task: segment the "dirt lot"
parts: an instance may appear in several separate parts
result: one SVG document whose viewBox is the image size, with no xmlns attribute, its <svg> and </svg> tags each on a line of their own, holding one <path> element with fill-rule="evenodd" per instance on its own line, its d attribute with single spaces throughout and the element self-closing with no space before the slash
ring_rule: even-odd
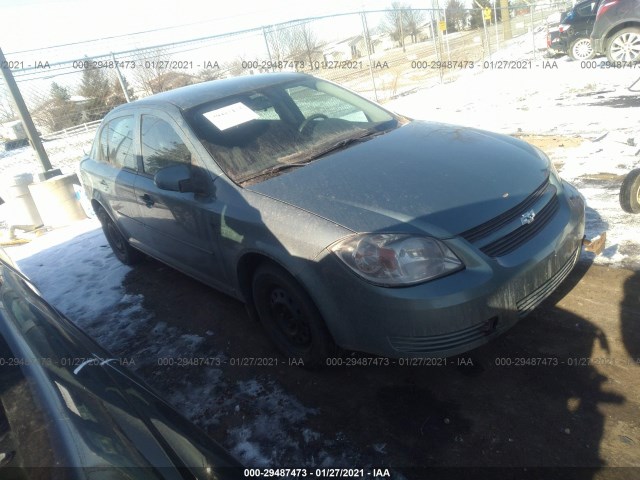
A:
<svg viewBox="0 0 640 480">
<path fill-rule="evenodd" d="M 266 339 L 259 326 L 246 315 L 242 305 L 150 259 L 127 274 L 126 292 L 144 295 L 144 306 L 157 318 L 186 332 L 206 336 L 198 355 L 222 351 L 227 358 L 246 357 L 279 358 L 280 366 L 243 367 L 226 364 L 220 367 L 229 384 L 257 377 L 263 383 L 274 382 L 314 412 L 306 421 L 310 430 L 321 434 L 302 439 L 300 430 L 282 425 L 286 432 L 272 432 L 259 439 L 262 448 L 269 450 L 270 435 L 290 435 L 293 444 L 299 440 L 302 452 L 279 452 L 284 467 L 302 467 L 286 463 L 288 455 L 317 460 L 324 455 L 357 466 L 389 467 L 406 478 L 424 478 L 424 472 L 414 467 L 592 467 L 586 470 L 561 470 L 581 478 L 640 478 L 640 273 L 580 263 L 557 292 L 529 316 L 496 341 L 461 357 L 448 359 L 446 365 L 414 367 L 388 366 L 341 366 L 313 372 L 285 365 Z M 229 430 L 242 424 L 253 415 L 265 415 L 248 400 L 244 405 L 226 405 L 225 391 L 220 391 L 216 401 L 220 408 L 219 423 L 206 426 L 213 438 L 225 439 Z M 196 383 L 208 367 L 171 368 L 148 365 L 139 371 L 162 391 L 169 393 L 185 385 L 185 376 Z M 542 478 L 557 478 L 543 469 Z M 481 471 L 468 469 L 464 475 Z M 518 478 L 521 470 L 510 471 Z M 345 359 L 359 358 L 354 353 Z"/>
</svg>

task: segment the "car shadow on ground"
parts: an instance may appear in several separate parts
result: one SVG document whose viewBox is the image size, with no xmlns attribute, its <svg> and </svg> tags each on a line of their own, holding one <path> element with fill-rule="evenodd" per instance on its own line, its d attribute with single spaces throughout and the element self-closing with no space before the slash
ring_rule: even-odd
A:
<svg viewBox="0 0 640 480">
<path fill-rule="evenodd" d="M 624 282 L 624 296 L 620 305 L 621 315 L 620 323 L 622 342 L 631 360 L 640 368 L 640 272 L 637 271 Z"/>
<path fill-rule="evenodd" d="M 391 468 L 409 478 L 424 478 L 424 468 L 439 467 L 442 474 L 460 474 L 455 468 L 465 468 L 465 476 L 476 471 L 466 467 L 500 467 L 519 474 L 523 468 L 581 467 L 579 478 L 590 478 L 607 463 L 599 455 L 605 422 L 601 408 L 608 404 L 624 405 L 625 397 L 602 387 L 609 379 L 592 362 L 595 352 L 608 351 L 608 336 L 595 324 L 555 305 L 580 282 L 591 266 L 592 258 L 586 255 L 571 274 L 546 302 L 501 337 L 465 355 L 415 366 L 392 359 L 386 360 L 349 352 L 332 366 L 312 372 L 287 364 L 268 340 L 260 324 L 249 317 L 242 304 L 150 259 L 128 273 L 123 284 L 128 295 L 142 296 L 144 309 L 157 321 L 171 326 L 175 334 L 203 336 L 204 342 L 180 353 L 186 357 L 214 356 L 227 359 L 219 368 L 225 387 L 212 392 L 222 397 L 214 410 L 204 409 L 195 421 L 205 427 L 214 438 L 223 439 L 240 426 L 249 430 L 247 439 L 263 452 L 272 452 L 272 466 L 281 468 L 283 460 L 303 465 L 355 467 L 365 465 Z M 276 384 L 293 399 L 316 412 L 300 422 L 281 422 L 281 433 L 263 427 L 265 411 L 254 407 L 250 398 L 239 406 L 237 396 L 227 403 L 231 386 L 258 379 L 262 383 Z M 177 390 L 192 403 L 211 400 L 198 398 L 211 370 L 205 366 L 177 368 L 146 361 L 139 370 L 157 389 L 171 397 Z M 276 361 L 260 365 L 232 365 L 229 359 L 271 359 Z M 284 435 L 294 447 L 273 438 Z M 592 209 L 587 214 L 597 216 Z"/>
<path fill-rule="evenodd" d="M 397 363 L 373 365 L 356 361 L 369 356 L 352 353 L 342 358 L 342 365 L 311 372 L 286 363 L 271 344 L 259 324 L 249 317 L 242 304 L 150 258 L 127 273 L 123 284 L 126 295 L 141 299 L 146 315 L 139 320 L 143 325 L 115 354 L 134 358 L 138 371 L 167 399 L 180 398 L 192 419 L 229 448 L 239 441 L 229 433 L 243 429 L 246 443 L 266 453 L 275 467 L 293 463 L 305 466 L 370 466 L 390 468 L 408 478 L 425 478 L 425 468 L 440 467 L 439 473 L 451 476 L 487 475 L 481 467 L 507 468 L 516 477 L 527 467 L 586 467 L 575 471 L 578 478 L 593 478 L 607 465 L 601 454 L 607 405 L 625 406 L 625 397 L 611 388 L 617 379 L 609 377 L 589 361 L 609 350 L 609 339 L 599 326 L 558 306 L 589 270 L 591 264 L 582 261 L 554 294 L 530 315 L 496 340 L 465 355 L 422 366 L 407 366 Z M 631 356 L 638 356 L 638 274 L 627 279 L 620 322 L 625 346 Z M 262 385 L 274 385 L 287 394 L 267 408 L 259 407 L 264 388 L 256 395 L 234 395 L 235 386 L 256 380 Z M 182 358 L 224 358 L 228 361 L 220 365 L 165 365 L 152 356 Z M 228 360 L 236 358 L 279 359 L 278 365 L 232 365 Z M 134 325 L 138 320 L 125 310 L 105 314 L 104 321 L 111 321 L 114 314 Z M 45 250 L 31 260 L 38 265 L 60 260 Z M 286 420 L 265 428 L 267 417 L 278 415 Z M 312 414 L 297 417 L 300 403 Z M 73 258 L 59 267 L 74 270 Z M 199 337 L 198 342 L 184 342 L 187 337 Z M 542 476 L 558 477 L 545 469 Z M 189 412 L 191 405 L 204 405 Z M 157 332 L 160 323 L 168 327 Z M 76 289 L 85 283 L 79 279 Z"/>
<path fill-rule="evenodd" d="M 157 319 L 188 333 L 205 336 L 209 351 L 222 353 L 227 358 L 280 358 L 280 366 L 221 366 L 227 385 L 255 378 L 278 384 L 284 391 L 318 413 L 307 418 L 302 425 L 283 425 L 293 439 L 301 428 L 320 434 L 309 436 L 295 461 L 310 464 L 321 456 L 344 459 L 343 452 L 350 452 L 343 466 L 371 465 L 392 468 L 409 478 L 422 477 L 424 467 L 447 467 L 439 473 L 457 474 L 460 467 L 501 467 L 517 473 L 526 467 L 585 467 L 578 471 L 580 478 L 591 478 L 605 463 L 599 454 L 605 419 L 600 409 L 606 404 L 624 404 L 625 397 L 602 387 L 609 379 L 588 360 L 594 357 L 594 349 L 608 350 L 608 338 L 598 326 L 555 305 L 586 275 L 591 263 L 582 261 L 556 292 L 541 306 L 498 339 L 469 353 L 433 365 L 407 366 L 396 364 L 363 366 L 357 359 L 370 357 L 352 352 L 343 357 L 342 365 L 311 372 L 291 365 L 287 367 L 255 321 L 249 318 L 241 303 L 209 288 L 151 259 L 128 273 L 124 284 L 128 294 L 144 296 L 144 307 Z M 180 376 L 188 375 L 192 384 L 206 381 L 205 368 L 173 369 L 150 364 L 141 371 L 160 391 L 171 392 L 182 384 Z M 220 407 L 217 425 L 199 417 L 214 438 L 224 438 L 238 421 L 232 408 Z M 269 435 L 253 435 L 263 452 L 271 449 Z M 622 324 L 630 333 L 630 346 L 637 349 L 638 333 L 623 319 Z M 243 422 L 252 428 L 251 414 L 243 409 Z"/>
</svg>

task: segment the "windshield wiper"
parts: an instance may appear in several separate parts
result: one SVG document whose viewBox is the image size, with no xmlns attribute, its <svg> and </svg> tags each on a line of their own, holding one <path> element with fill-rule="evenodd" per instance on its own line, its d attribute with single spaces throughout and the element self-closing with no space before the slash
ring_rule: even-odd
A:
<svg viewBox="0 0 640 480">
<path fill-rule="evenodd" d="M 314 160 L 321 157 L 338 150 L 341 150 L 355 143 L 359 143 L 366 140 L 379 135 L 386 133 L 386 130 L 381 131 L 373 130 L 356 137 L 350 137 L 339 141 L 332 145 L 326 149 L 310 157 L 308 161 Z"/>
<path fill-rule="evenodd" d="M 273 175 L 273 174 L 281 172 L 281 171 L 296 167 L 306 166 L 309 162 L 296 162 L 292 163 L 286 163 L 278 164 L 263 170 L 251 176 L 242 179 L 239 183 L 245 183 L 260 177 Z"/>
<path fill-rule="evenodd" d="M 332 152 L 343 149 L 352 144 L 361 142 L 376 136 L 387 132 L 388 130 L 372 130 L 355 137 L 350 137 L 339 141 L 318 153 L 305 157 L 303 161 L 287 163 L 281 163 L 265 169 L 239 181 L 239 183 L 245 183 L 260 177 L 269 176 L 291 168 L 304 166 L 308 165 L 311 161 L 315 160 Z"/>
</svg>

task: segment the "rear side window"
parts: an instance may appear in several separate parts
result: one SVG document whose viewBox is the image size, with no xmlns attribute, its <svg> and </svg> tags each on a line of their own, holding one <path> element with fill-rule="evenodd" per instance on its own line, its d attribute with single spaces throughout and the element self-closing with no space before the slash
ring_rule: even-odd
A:
<svg viewBox="0 0 640 480">
<path fill-rule="evenodd" d="M 96 160 L 109 163 L 120 168 L 127 167 L 125 168 L 137 169 L 134 148 L 133 138 L 134 116 L 127 116 L 114 119 L 108 122 L 103 128 L 100 134 L 99 141 L 96 151 Z"/>
<path fill-rule="evenodd" d="M 171 165 L 183 163 L 186 164 L 191 164 L 191 153 L 189 149 L 180 137 L 172 125 L 165 121 L 157 117 L 150 115 L 143 115 L 141 128 L 142 134 L 142 156 L 144 172 L 153 176 L 160 169 Z"/>
<path fill-rule="evenodd" d="M 576 10 L 579 16 L 587 16 L 594 15 L 596 11 L 597 4 L 598 3 L 595 1 L 583 4 L 576 7 Z"/>
</svg>

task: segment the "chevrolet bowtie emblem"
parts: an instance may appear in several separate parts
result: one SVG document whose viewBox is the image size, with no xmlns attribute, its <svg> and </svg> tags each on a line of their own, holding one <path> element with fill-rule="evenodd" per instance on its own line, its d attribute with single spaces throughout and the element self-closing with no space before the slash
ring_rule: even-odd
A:
<svg viewBox="0 0 640 480">
<path fill-rule="evenodd" d="M 532 210 L 522 214 L 521 219 L 521 223 L 522 225 L 526 225 L 531 224 L 534 220 L 536 215 L 534 211 Z"/>
</svg>

